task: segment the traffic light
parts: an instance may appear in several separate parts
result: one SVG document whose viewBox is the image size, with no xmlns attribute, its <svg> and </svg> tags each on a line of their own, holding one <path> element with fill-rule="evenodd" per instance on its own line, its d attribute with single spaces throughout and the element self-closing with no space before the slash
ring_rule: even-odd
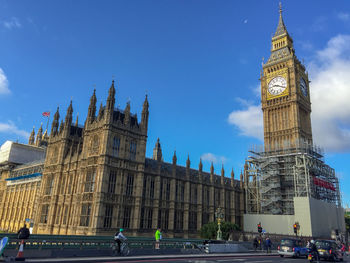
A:
<svg viewBox="0 0 350 263">
<path fill-rule="evenodd" d="M 297 223 L 293 224 L 294 233 L 297 234 L 298 229 L 298 225 L 296 224 Z"/>
<path fill-rule="evenodd" d="M 258 228 L 258 232 L 261 233 L 262 233 L 262 228 L 260 222 L 257 226 Z"/>
</svg>

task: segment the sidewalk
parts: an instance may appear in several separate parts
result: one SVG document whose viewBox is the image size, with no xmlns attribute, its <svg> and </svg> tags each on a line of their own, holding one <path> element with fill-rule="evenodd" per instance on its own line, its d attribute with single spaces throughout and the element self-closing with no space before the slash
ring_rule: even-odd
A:
<svg viewBox="0 0 350 263">
<path fill-rule="evenodd" d="M 86 257 L 64 258 L 50 258 L 30 259 L 26 259 L 26 262 L 86 262 L 107 261 L 125 261 L 140 260 L 144 260 L 167 259 L 190 258 L 188 259 L 203 258 L 209 259 L 207 258 L 224 257 L 247 257 L 254 256 L 278 256 L 278 253 L 274 252 L 268 254 L 266 253 L 250 252 L 248 253 L 228 253 L 206 254 L 189 254 L 163 255 L 165 254 L 159 255 L 148 255 L 138 256 L 116 257 Z"/>
</svg>

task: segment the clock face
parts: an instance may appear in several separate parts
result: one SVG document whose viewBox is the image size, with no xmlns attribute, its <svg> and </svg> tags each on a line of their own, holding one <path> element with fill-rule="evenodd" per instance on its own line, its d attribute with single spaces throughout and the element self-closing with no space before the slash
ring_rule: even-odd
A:
<svg viewBox="0 0 350 263">
<path fill-rule="evenodd" d="M 284 77 L 278 76 L 277 76 L 270 81 L 268 85 L 268 92 L 272 95 L 277 95 L 281 94 L 286 88 L 287 86 L 287 82 Z"/>
<path fill-rule="evenodd" d="M 301 77 L 300 78 L 300 87 L 302 94 L 306 97 L 308 93 L 306 84 L 305 80 Z"/>
</svg>

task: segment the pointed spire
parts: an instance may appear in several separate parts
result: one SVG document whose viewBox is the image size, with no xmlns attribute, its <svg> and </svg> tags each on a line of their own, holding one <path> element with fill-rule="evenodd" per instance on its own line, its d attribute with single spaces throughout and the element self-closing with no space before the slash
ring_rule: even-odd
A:
<svg viewBox="0 0 350 263">
<path fill-rule="evenodd" d="M 43 136 L 42 131 L 43 133 L 42 122 L 41 125 L 39 129 L 36 137 L 36 142 L 34 143 L 38 146 L 40 146 L 42 139 L 42 134 Z"/>
<path fill-rule="evenodd" d="M 221 176 L 221 183 L 223 186 L 225 182 L 224 179 L 225 170 L 224 172 L 224 166 L 222 163 Z"/>
<path fill-rule="evenodd" d="M 279 6 L 279 20 L 278 25 L 276 31 L 274 35 L 274 37 L 280 36 L 285 34 L 289 34 L 288 33 L 285 26 L 282 15 L 282 5 L 280 1 Z"/>
<path fill-rule="evenodd" d="M 101 102 L 98 115 L 98 119 L 100 120 L 103 116 L 103 106 L 102 102 Z"/>
<path fill-rule="evenodd" d="M 57 133 L 58 132 L 59 120 L 60 115 L 59 114 L 59 107 L 57 107 L 57 110 L 54 116 L 53 122 L 52 123 L 51 132 L 51 136 L 55 136 Z"/>
<path fill-rule="evenodd" d="M 75 127 L 78 127 L 78 121 L 79 113 L 77 113 L 75 125 Z"/>
<path fill-rule="evenodd" d="M 114 80 L 112 80 L 112 82 L 111 87 L 110 87 L 108 96 L 107 101 L 106 107 L 107 109 L 108 110 L 113 112 L 114 108 L 115 100 L 115 95 Z"/>
<path fill-rule="evenodd" d="M 48 136 L 49 138 L 48 133 L 47 129 L 46 129 L 42 137 L 43 142 L 44 141 L 48 141 Z"/>
<path fill-rule="evenodd" d="M 188 157 L 186 161 L 186 168 L 190 168 L 190 162 L 189 155 L 188 153 Z"/>
<path fill-rule="evenodd" d="M 234 187 L 234 172 L 232 167 L 231 176 L 231 186 Z"/>
<path fill-rule="evenodd" d="M 172 158 L 173 161 L 173 165 L 176 165 L 177 161 L 176 150 L 174 151 L 173 160 Z"/>
<path fill-rule="evenodd" d="M 127 125 L 130 123 L 130 101 L 128 101 L 125 108 L 124 113 L 125 114 L 124 119 L 124 124 Z"/>
<path fill-rule="evenodd" d="M 96 94 L 96 89 L 94 89 L 93 94 L 90 99 L 90 104 L 88 110 L 88 118 L 90 121 L 91 122 L 95 119 L 96 109 L 96 101 L 97 103 Z"/>
<path fill-rule="evenodd" d="M 211 162 L 210 173 L 213 174 L 214 174 L 214 169 L 213 162 Z"/>
<path fill-rule="evenodd" d="M 243 174 L 241 169 L 240 178 L 240 187 L 243 188 L 244 183 L 243 178 Z"/>
<path fill-rule="evenodd" d="M 199 167 L 199 171 L 202 172 L 203 167 L 202 160 L 200 157 Z"/>
<path fill-rule="evenodd" d="M 162 152 L 159 138 L 158 138 L 154 148 L 153 151 L 153 160 L 161 161 L 162 159 Z"/>
<path fill-rule="evenodd" d="M 63 130 L 64 124 L 62 119 L 59 127 L 59 132 L 60 134 Z"/>
<path fill-rule="evenodd" d="M 28 143 L 30 145 L 34 145 L 35 135 L 35 129 L 34 131 L 35 127 L 33 125 L 33 129 L 30 135 Z"/>
<path fill-rule="evenodd" d="M 146 133 L 147 133 L 148 124 L 149 110 L 149 105 L 147 95 L 145 96 L 145 100 L 143 104 L 143 107 L 141 115 L 141 126 Z"/>
<path fill-rule="evenodd" d="M 65 119 L 65 127 L 70 127 L 72 123 L 72 115 L 73 113 L 72 100 L 70 102 L 69 108 L 68 106 L 67 113 Z"/>
</svg>

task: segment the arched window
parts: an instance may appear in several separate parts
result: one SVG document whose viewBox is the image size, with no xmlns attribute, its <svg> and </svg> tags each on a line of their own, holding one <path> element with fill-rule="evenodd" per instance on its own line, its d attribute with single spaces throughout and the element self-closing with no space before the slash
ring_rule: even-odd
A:
<svg viewBox="0 0 350 263">
<path fill-rule="evenodd" d="M 91 153 L 95 153 L 94 154 L 98 153 L 99 149 L 99 139 L 97 135 L 96 135 L 92 138 L 91 145 Z"/>
</svg>

